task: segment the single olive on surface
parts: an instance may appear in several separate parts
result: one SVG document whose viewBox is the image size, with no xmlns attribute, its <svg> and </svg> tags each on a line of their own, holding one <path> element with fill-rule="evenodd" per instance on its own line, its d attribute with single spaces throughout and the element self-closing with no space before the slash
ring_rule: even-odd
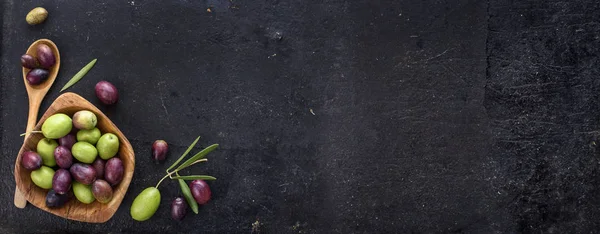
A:
<svg viewBox="0 0 600 234">
<path fill-rule="evenodd" d="M 113 157 L 106 162 L 105 167 L 104 173 L 104 177 L 107 182 L 113 186 L 114 186 L 120 183 L 123 178 L 124 173 L 124 169 L 122 161 L 118 158 L 117 157 Z"/>
<path fill-rule="evenodd" d="M 130 214 L 134 220 L 140 221 L 144 221 L 150 219 L 154 215 L 158 208 L 160 204 L 161 198 L 160 192 L 157 188 L 153 187 L 148 187 L 141 192 L 134 200 L 131 206 L 130 210 Z"/>
<path fill-rule="evenodd" d="M 30 170 L 35 170 L 40 168 L 42 164 L 42 159 L 40 155 L 35 152 L 31 151 L 27 151 L 22 154 L 21 163 L 21 164 L 25 169 Z"/>
<path fill-rule="evenodd" d="M 58 141 L 59 145 L 67 147 L 70 151 L 72 148 L 72 147 L 77 141 L 75 134 L 71 133 L 70 133 L 65 136 L 58 139 Z"/>
<path fill-rule="evenodd" d="M 157 162 L 161 162 L 165 160 L 168 152 L 168 145 L 166 141 L 162 140 L 157 140 L 153 143 L 152 148 L 152 154 L 153 160 L 155 160 Z"/>
<path fill-rule="evenodd" d="M 92 184 L 96 179 L 96 174 L 95 170 L 91 165 L 79 163 L 74 163 L 69 170 L 74 180 L 78 182 L 83 184 L 88 185 Z"/>
<path fill-rule="evenodd" d="M 26 76 L 26 79 L 30 85 L 36 85 L 40 84 L 48 78 L 49 74 L 49 73 L 47 70 L 39 68 L 36 68 L 29 71 Z"/>
<path fill-rule="evenodd" d="M 47 195 L 46 198 L 46 206 L 50 208 L 57 208 L 61 207 L 66 204 L 69 200 L 69 194 L 60 194 L 53 190 L 50 190 Z"/>
<path fill-rule="evenodd" d="M 50 69 L 56 62 L 53 51 L 52 50 L 48 45 L 41 43 L 37 46 L 37 58 L 41 67 L 43 68 Z"/>
<path fill-rule="evenodd" d="M 92 191 L 93 195 L 98 202 L 103 203 L 107 203 L 111 201 L 113 196 L 113 190 L 110 184 L 104 180 L 99 179 L 95 181 L 94 181 L 92 185 Z"/>
<path fill-rule="evenodd" d="M 33 69 L 37 68 L 39 65 L 39 64 L 38 60 L 34 57 L 28 54 L 25 54 L 21 56 L 21 65 L 26 68 Z"/>
<path fill-rule="evenodd" d="M 185 218 L 186 212 L 187 204 L 183 198 L 179 197 L 178 197 L 172 202 L 171 207 L 171 215 L 172 219 L 177 220 L 183 220 L 184 216 Z"/>
<path fill-rule="evenodd" d="M 73 162 L 73 158 L 71 152 L 67 147 L 59 145 L 55 148 L 54 153 L 54 157 L 57 165 L 61 168 L 67 169 L 71 166 Z"/>
<path fill-rule="evenodd" d="M 210 200 L 211 196 L 211 191 L 208 185 L 205 181 L 201 180 L 193 180 L 189 185 L 191 191 L 194 198 L 200 206 L 201 205 L 205 204 Z"/>
<path fill-rule="evenodd" d="M 63 194 L 67 193 L 70 190 L 72 182 L 72 178 L 70 173 L 68 170 L 64 169 L 61 168 L 54 173 L 52 184 L 52 188 L 56 193 Z"/>
<path fill-rule="evenodd" d="M 94 168 L 96 172 L 96 179 L 104 179 L 105 162 L 104 160 L 100 158 L 96 158 L 96 160 L 91 164 Z"/>
<path fill-rule="evenodd" d="M 96 95 L 101 102 L 107 105 L 111 105 L 116 103 L 118 100 L 118 91 L 116 87 L 114 85 L 107 81 L 101 81 L 97 83 L 95 87 L 95 91 Z"/>
<path fill-rule="evenodd" d="M 39 24 L 43 22 L 47 19 L 48 15 L 48 11 L 44 8 L 40 7 L 37 7 L 33 9 L 26 15 L 26 22 L 30 25 L 35 25 Z"/>
</svg>

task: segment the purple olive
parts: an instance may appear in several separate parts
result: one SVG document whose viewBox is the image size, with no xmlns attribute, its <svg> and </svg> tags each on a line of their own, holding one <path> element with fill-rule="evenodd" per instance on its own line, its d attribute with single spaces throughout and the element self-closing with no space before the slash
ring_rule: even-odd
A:
<svg viewBox="0 0 600 234">
<path fill-rule="evenodd" d="M 29 71 L 26 77 L 27 80 L 30 85 L 36 85 L 40 84 L 48 78 L 49 73 L 47 70 L 39 68 L 37 68 Z"/>
<path fill-rule="evenodd" d="M 105 81 L 101 81 L 97 83 L 95 87 L 95 91 L 96 95 L 101 102 L 107 105 L 111 105 L 117 102 L 118 100 L 118 91 L 116 87 L 112 84 L 109 82 Z"/>
<path fill-rule="evenodd" d="M 37 56 L 40 66 L 47 69 L 51 68 L 55 63 L 55 57 L 53 52 L 49 46 L 45 44 L 39 44 L 37 47 Z"/>
<path fill-rule="evenodd" d="M 123 178 L 124 172 L 123 164 L 121 160 L 117 157 L 113 157 L 106 162 L 104 173 L 105 180 L 113 186 L 114 186 L 120 183 Z"/>
<path fill-rule="evenodd" d="M 62 206 L 68 202 L 70 198 L 71 194 L 60 194 L 53 190 L 50 190 L 47 195 L 46 198 L 46 206 L 50 208 L 57 208 Z"/>
<path fill-rule="evenodd" d="M 211 196 L 211 191 L 207 183 L 202 180 L 193 180 L 189 185 L 191 191 L 194 198 L 199 205 L 201 205 L 205 204 L 210 200 Z"/>
<path fill-rule="evenodd" d="M 168 145 L 166 141 L 162 140 L 157 140 L 153 143 L 152 148 L 152 155 L 153 159 L 157 162 L 161 162 L 165 160 L 168 152 Z"/>
<path fill-rule="evenodd" d="M 70 150 L 71 150 L 72 146 L 77 142 L 76 137 L 76 135 L 72 133 L 69 134 L 63 137 L 58 139 L 58 141 L 59 145 L 64 146 Z"/>
<path fill-rule="evenodd" d="M 28 151 L 23 153 L 21 160 L 21 164 L 25 169 L 30 170 L 36 170 L 40 168 L 42 164 L 42 159 L 40 155 L 35 152 L 31 151 Z"/>
<path fill-rule="evenodd" d="M 102 159 L 100 158 L 96 158 L 96 160 L 92 163 L 92 167 L 94 167 L 96 171 L 96 178 L 99 179 L 104 179 L 104 175 L 105 165 L 106 162 Z"/>
<path fill-rule="evenodd" d="M 37 68 L 39 65 L 39 64 L 36 58 L 28 54 L 26 54 L 21 56 L 21 63 L 23 67 L 31 69 Z"/>
<path fill-rule="evenodd" d="M 52 186 L 53 189 L 56 193 L 63 194 L 67 193 L 70 189 L 71 188 L 72 178 L 70 172 L 65 169 L 60 168 L 56 171 L 53 177 Z"/>
<path fill-rule="evenodd" d="M 73 162 L 73 157 L 70 150 L 66 147 L 61 145 L 62 146 L 57 146 L 54 151 L 54 157 L 57 165 L 61 168 L 67 169 L 70 168 Z"/>
<path fill-rule="evenodd" d="M 73 178 L 74 179 L 79 182 L 86 185 L 89 185 L 96 180 L 96 173 L 95 169 L 91 166 L 87 164 L 78 163 L 74 163 L 70 168 L 70 172 Z"/>
<path fill-rule="evenodd" d="M 107 203 L 111 201 L 113 196 L 113 190 L 110 184 L 103 180 L 99 179 L 95 181 L 94 181 L 92 185 L 92 193 L 95 198 L 101 203 Z"/>
<path fill-rule="evenodd" d="M 186 214 L 187 203 L 185 202 L 183 198 L 179 197 L 178 197 L 172 202 L 171 207 L 171 213 L 172 219 L 177 220 L 183 220 Z"/>
</svg>

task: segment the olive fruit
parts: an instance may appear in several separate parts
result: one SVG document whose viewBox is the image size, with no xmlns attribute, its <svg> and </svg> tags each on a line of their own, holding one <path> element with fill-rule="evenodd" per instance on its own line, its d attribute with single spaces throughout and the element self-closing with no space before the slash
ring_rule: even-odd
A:
<svg viewBox="0 0 600 234">
<path fill-rule="evenodd" d="M 71 152 L 73 156 L 74 157 L 81 162 L 91 164 L 96 158 L 98 154 L 96 147 L 89 143 L 80 141 L 80 142 L 75 143 L 72 148 Z"/>
<path fill-rule="evenodd" d="M 30 25 L 36 25 L 41 23 L 45 21 L 48 16 L 48 11 L 45 9 L 41 7 L 37 7 L 33 9 L 26 15 L 26 22 Z"/>
<path fill-rule="evenodd" d="M 26 68 L 33 69 L 37 68 L 39 65 L 39 64 L 36 58 L 28 54 L 25 54 L 21 56 L 21 62 L 22 66 Z"/>
<path fill-rule="evenodd" d="M 51 189 L 52 187 L 52 182 L 55 172 L 52 168 L 45 166 L 41 166 L 40 168 L 31 172 L 30 177 L 34 184 L 41 188 L 46 189 Z"/>
<path fill-rule="evenodd" d="M 48 45 L 41 43 L 37 46 L 37 56 L 40 66 L 47 69 L 51 68 L 55 63 L 56 62 L 53 51 L 52 50 Z"/>
<path fill-rule="evenodd" d="M 187 205 L 182 197 L 178 197 L 172 202 L 171 207 L 171 215 L 172 219 L 177 220 L 183 220 L 184 216 L 185 218 Z"/>
<path fill-rule="evenodd" d="M 92 203 L 95 199 L 92 192 L 91 185 L 88 185 L 80 183 L 75 181 L 74 183 L 73 181 L 73 190 L 74 194 L 77 199 L 78 200 L 83 203 L 88 204 Z"/>
<path fill-rule="evenodd" d="M 168 145 L 166 141 L 162 140 L 157 140 L 153 143 L 152 148 L 152 155 L 153 159 L 157 162 L 161 162 L 165 160 L 168 152 Z"/>
<path fill-rule="evenodd" d="M 92 164 L 92 168 L 93 166 L 96 172 L 96 178 L 99 179 L 104 179 L 105 162 L 104 160 L 100 158 L 96 158 L 96 159 Z"/>
<path fill-rule="evenodd" d="M 69 194 L 60 194 L 53 190 L 50 190 L 47 195 L 46 198 L 46 206 L 50 208 L 57 208 L 61 207 L 66 204 L 69 200 Z"/>
<path fill-rule="evenodd" d="M 57 146 L 54 151 L 54 157 L 57 165 L 61 168 L 67 169 L 71 166 L 73 162 L 73 158 L 71 152 L 67 147 L 63 146 Z"/>
<path fill-rule="evenodd" d="M 95 169 L 91 166 L 87 164 L 78 163 L 74 163 L 69 170 L 72 176 L 76 181 L 86 185 L 90 185 L 95 179 L 96 181 L 96 174 Z"/>
<path fill-rule="evenodd" d="M 95 91 L 96 95 L 101 102 L 107 105 L 111 105 L 117 102 L 118 100 L 118 91 L 116 87 L 114 85 L 107 81 L 101 81 L 97 83 L 95 87 Z"/>
<path fill-rule="evenodd" d="M 54 156 L 54 152 L 56 147 L 58 147 L 58 143 L 54 140 L 46 138 L 44 138 L 39 141 L 37 145 L 37 152 L 41 157 L 44 165 L 52 167 L 56 165 L 56 162 Z"/>
<path fill-rule="evenodd" d="M 113 196 L 113 190 L 110 184 L 103 180 L 97 179 L 92 185 L 92 192 L 95 199 L 101 203 L 106 203 L 110 202 Z"/>
<path fill-rule="evenodd" d="M 77 111 L 73 116 L 73 126 L 78 129 L 83 129 L 90 130 L 94 129 L 97 123 L 97 119 L 96 115 L 92 112 L 87 110 L 80 110 L 82 111 Z"/>
<path fill-rule="evenodd" d="M 57 170 L 54 174 L 52 182 L 52 188 L 56 193 L 63 194 L 67 193 L 70 190 L 71 186 L 72 180 L 70 172 L 65 169 L 60 168 L 62 169 Z"/>
<path fill-rule="evenodd" d="M 98 128 L 94 128 L 90 130 L 85 129 L 79 130 L 77 133 L 77 141 L 84 141 L 89 143 L 93 145 L 96 145 L 101 136 L 101 133 L 99 129 Z"/>
<path fill-rule="evenodd" d="M 27 151 L 22 154 L 21 160 L 21 164 L 25 169 L 30 170 L 35 170 L 41 167 L 42 163 L 42 159 L 38 153 L 31 151 Z"/>
<path fill-rule="evenodd" d="M 119 149 L 119 141 L 118 137 L 114 134 L 110 133 L 106 133 L 101 136 L 96 145 L 97 150 L 99 155 L 102 159 L 107 160 L 115 156 L 117 153 Z"/>
<path fill-rule="evenodd" d="M 77 141 L 75 134 L 70 133 L 65 136 L 58 139 L 58 141 L 59 145 L 67 147 L 70 151 L 72 148 L 72 147 Z"/>
<path fill-rule="evenodd" d="M 49 73 L 47 70 L 39 68 L 36 68 L 29 71 L 26 76 L 26 79 L 30 85 L 36 85 L 40 84 L 48 78 Z"/>
<path fill-rule="evenodd" d="M 160 192 L 157 188 L 153 187 L 148 187 L 141 192 L 134 200 L 130 209 L 130 214 L 134 220 L 140 221 L 144 221 L 150 219 L 154 215 L 158 208 L 160 204 L 161 198 Z"/>
<path fill-rule="evenodd" d="M 205 181 L 201 180 L 193 180 L 189 185 L 191 191 L 194 198 L 200 206 L 201 205 L 205 204 L 210 200 L 211 196 L 211 191 L 208 185 Z"/>
<path fill-rule="evenodd" d="M 65 136 L 69 134 L 72 129 L 72 121 L 70 117 L 65 114 L 59 113 L 53 115 L 46 119 L 42 125 L 42 132 L 45 137 L 51 139 L 58 139 Z"/>
<path fill-rule="evenodd" d="M 121 160 L 115 157 L 108 160 L 105 165 L 104 176 L 105 180 L 113 186 L 114 186 L 120 183 L 123 178 L 124 172 L 123 164 Z"/>
</svg>

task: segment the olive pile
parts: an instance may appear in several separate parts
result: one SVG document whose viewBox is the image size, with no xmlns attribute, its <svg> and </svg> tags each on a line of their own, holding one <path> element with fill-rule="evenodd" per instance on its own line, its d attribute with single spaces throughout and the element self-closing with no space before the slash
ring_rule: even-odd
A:
<svg viewBox="0 0 600 234">
<path fill-rule="evenodd" d="M 36 151 L 27 151 L 22 154 L 21 164 L 24 168 L 31 171 L 31 179 L 34 184 L 43 189 L 49 189 L 46 199 L 46 206 L 52 208 L 61 206 L 67 203 L 71 197 L 71 190 L 78 201 L 89 204 L 96 200 L 101 203 L 109 203 L 113 196 L 113 187 L 120 183 L 124 174 L 123 162 L 116 155 L 119 148 L 119 139 L 114 133 L 102 133 L 96 128 L 97 118 L 93 112 L 86 110 L 75 112 L 72 118 L 62 113 L 51 115 L 42 125 L 42 133 L 45 137 L 38 142 Z"/>
<path fill-rule="evenodd" d="M 48 69 L 55 65 L 56 61 L 55 57 L 53 52 L 49 46 L 45 44 L 39 44 L 36 48 L 37 58 L 31 55 L 27 54 L 21 56 L 21 63 L 23 67 L 31 69 L 26 76 L 26 79 L 30 85 L 36 85 L 40 84 L 48 78 L 49 73 Z"/>
</svg>

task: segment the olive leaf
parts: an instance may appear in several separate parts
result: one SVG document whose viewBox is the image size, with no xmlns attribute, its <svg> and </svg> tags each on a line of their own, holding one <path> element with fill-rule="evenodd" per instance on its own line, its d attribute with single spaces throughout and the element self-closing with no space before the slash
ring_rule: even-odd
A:
<svg viewBox="0 0 600 234">
<path fill-rule="evenodd" d="M 198 204 L 194 198 L 193 197 L 190 189 L 183 179 L 178 179 L 179 184 L 182 192 L 187 202 L 187 203 L 195 214 L 198 214 Z"/>
<path fill-rule="evenodd" d="M 94 59 L 85 66 L 68 81 L 66 85 L 59 91 L 61 92 L 65 90 L 70 87 L 83 78 L 87 73 L 95 64 L 97 60 L 98 59 Z"/>
<path fill-rule="evenodd" d="M 187 180 L 216 180 L 216 178 L 212 176 L 202 175 L 195 175 L 179 176 L 177 173 L 177 176 L 172 177 L 172 179 Z"/>
<path fill-rule="evenodd" d="M 195 140 L 188 148 L 180 158 L 175 162 L 166 170 L 167 172 L 167 173 L 172 169 L 182 160 L 187 156 L 187 155 L 193 148 L 196 144 L 200 138 L 200 136 L 198 136 Z"/>
<path fill-rule="evenodd" d="M 218 144 L 214 144 L 210 146 L 209 146 L 187 160 L 179 166 L 176 170 L 177 171 L 178 171 L 184 168 L 201 159 L 209 153 L 211 152 L 219 146 Z"/>
</svg>

